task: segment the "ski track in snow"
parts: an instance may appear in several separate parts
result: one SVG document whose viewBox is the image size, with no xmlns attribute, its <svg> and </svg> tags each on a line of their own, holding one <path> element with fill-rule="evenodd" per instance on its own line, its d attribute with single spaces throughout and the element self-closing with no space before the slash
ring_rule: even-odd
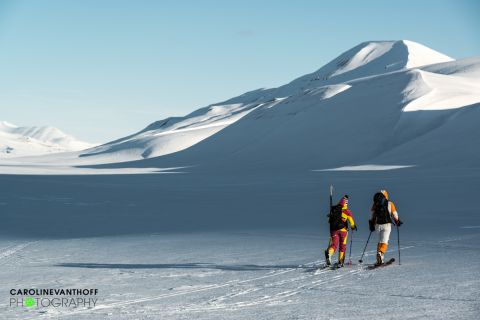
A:
<svg viewBox="0 0 480 320">
<path fill-rule="evenodd" d="M 148 302 L 160 299 L 178 296 L 188 294 L 194 293 L 226 287 L 246 283 L 276 276 L 296 270 L 298 268 L 289 268 L 276 272 L 272 272 L 262 276 L 249 279 L 245 280 L 234 280 L 219 284 L 214 284 L 191 290 L 187 290 L 179 292 L 169 293 L 151 297 L 147 297 L 138 299 L 123 301 L 106 305 L 100 305 L 97 307 L 80 311 L 73 312 L 53 315 L 46 315 L 47 318 L 54 317 L 66 316 L 74 314 L 97 311 L 105 309 L 120 307 L 143 302 Z"/>
<path fill-rule="evenodd" d="M 324 277 L 319 280 L 306 283 L 295 288 L 294 289 L 282 291 L 272 296 L 267 295 L 260 298 L 253 297 L 253 299 L 231 303 L 216 303 L 215 300 L 223 300 L 227 297 L 231 298 L 237 296 L 260 291 L 264 289 L 283 285 L 288 283 L 295 282 L 325 274 L 327 275 L 335 270 L 325 270 L 312 275 L 298 277 L 290 279 L 281 280 L 277 282 L 270 283 L 241 291 L 234 294 L 228 294 L 219 298 L 198 304 L 193 304 L 189 306 L 175 307 L 162 311 L 165 313 L 173 314 L 193 312 L 199 312 L 221 310 L 235 310 L 246 307 L 250 307 L 258 305 L 269 305 L 289 303 L 291 300 L 284 301 L 286 299 L 295 296 L 305 290 L 311 290 L 321 285 L 336 282 L 345 277 L 353 275 L 362 272 L 364 269 L 357 269 L 353 270 L 349 270 L 347 273 L 343 273 L 333 276 Z"/>
<path fill-rule="evenodd" d="M 474 299 L 451 298 L 437 297 L 433 297 L 421 295 L 394 294 L 386 292 L 382 292 L 382 295 L 392 297 L 398 298 L 402 298 L 418 300 L 425 300 L 457 302 L 475 302 L 480 300 Z M 367 296 L 367 297 L 371 295 L 370 293 L 353 292 L 350 290 L 347 291 L 343 290 L 337 290 L 333 288 L 329 288 L 329 291 L 334 292 L 341 294 L 345 294 L 357 296 Z"/>
<path fill-rule="evenodd" d="M 201 292 L 231 287 L 234 287 L 225 294 L 198 303 L 194 303 L 187 305 L 179 305 L 162 308 L 162 314 L 167 315 L 213 311 L 227 310 L 231 311 L 261 305 L 277 305 L 291 303 L 291 298 L 307 290 L 313 290 L 321 286 L 340 281 L 344 278 L 353 276 L 366 272 L 376 272 L 373 270 L 365 270 L 367 264 L 354 265 L 354 269 L 347 270 L 352 267 L 346 267 L 336 270 L 326 269 L 314 270 L 324 265 L 319 263 L 324 260 L 315 260 L 298 266 L 293 268 L 285 268 L 278 271 L 269 272 L 263 275 L 243 280 L 235 280 L 204 286 L 190 290 L 168 293 L 142 298 L 101 305 L 91 308 L 65 313 L 39 315 L 39 318 L 57 318 L 80 314 L 97 312 L 108 309 L 119 308 L 134 304 L 151 302 L 158 300 Z M 291 285 L 301 281 L 305 281 L 291 289 L 279 292 L 273 295 L 255 296 L 250 295 L 260 292 L 265 289 L 280 288 L 287 285 Z M 303 270 L 304 274 L 302 275 L 265 283 L 259 283 L 260 281 L 291 273 L 299 270 Z M 245 300 L 234 302 L 228 302 L 236 297 L 245 297 Z M 365 252 L 365 258 L 376 251 L 374 250 Z M 406 246 L 400 248 L 403 250 L 413 248 L 416 246 Z M 236 289 L 246 284 L 251 284 L 251 287 Z M 352 256 L 352 259 L 357 259 L 361 256 Z M 399 251 L 397 250 L 391 250 L 391 253 Z"/>
<path fill-rule="evenodd" d="M 322 285 L 336 282 L 348 276 L 352 276 L 361 273 L 365 271 L 365 265 L 357 265 L 355 269 L 349 270 L 348 272 L 342 272 L 344 269 L 337 270 L 323 269 L 314 273 L 282 280 L 266 284 L 229 293 L 209 300 L 200 304 L 193 304 L 189 306 L 183 306 L 179 309 L 178 307 L 173 307 L 162 311 L 166 313 L 174 314 L 192 312 L 199 312 L 221 310 L 235 310 L 246 307 L 250 307 L 262 304 L 271 305 L 291 302 L 282 300 L 300 294 L 305 290 L 312 290 Z M 313 277 L 317 277 L 326 274 L 327 276 L 315 281 L 308 282 L 295 288 L 295 289 L 283 291 L 272 296 L 265 296 L 261 298 L 254 297 L 251 301 L 243 301 L 232 303 L 219 303 L 235 297 L 249 294 L 263 290 L 267 288 L 280 287 L 284 285 L 309 279 Z M 320 261 L 314 261 L 299 267 L 306 267 L 312 264 L 312 268 L 316 268 L 315 264 Z M 413 246 L 408 246 L 400 248 L 403 250 L 415 247 Z M 342 273 L 332 276 L 330 272 L 338 272 Z M 365 252 L 370 254 L 376 250 Z M 293 268 L 294 271 L 299 268 Z M 394 252 L 399 250 L 391 250 Z"/>
<path fill-rule="evenodd" d="M 39 242 L 37 241 L 31 241 L 33 242 L 28 242 L 16 245 L 7 246 L 6 248 L 2 249 L 0 249 L 0 265 L 4 265 L 9 260 L 8 258 L 12 256 L 16 256 L 18 252 L 22 250 L 28 246 L 34 243 Z"/>
</svg>

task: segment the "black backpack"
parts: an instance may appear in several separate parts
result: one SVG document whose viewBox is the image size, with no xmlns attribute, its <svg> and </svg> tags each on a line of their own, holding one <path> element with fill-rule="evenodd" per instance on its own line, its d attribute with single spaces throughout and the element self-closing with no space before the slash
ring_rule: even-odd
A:
<svg viewBox="0 0 480 320">
<path fill-rule="evenodd" d="M 342 218 L 342 206 L 340 205 L 336 205 L 331 207 L 331 212 L 329 216 L 329 218 L 330 230 L 334 231 L 342 229 L 347 227 L 347 221 L 343 221 Z"/>
<path fill-rule="evenodd" d="M 373 199 L 374 203 L 373 208 L 373 214 L 374 222 L 377 224 L 381 224 L 392 223 L 391 217 L 390 213 L 388 209 L 388 205 L 389 201 L 386 198 L 383 193 L 379 192 L 374 195 Z"/>
</svg>

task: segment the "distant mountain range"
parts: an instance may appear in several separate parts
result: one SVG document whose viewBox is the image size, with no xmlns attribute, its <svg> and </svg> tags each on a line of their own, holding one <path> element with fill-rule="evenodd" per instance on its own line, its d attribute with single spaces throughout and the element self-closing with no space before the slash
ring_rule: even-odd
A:
<svg viewBox="0 0 480 320">
<path fill-rule="evenodd" d="M 82 150 L 94 146 L 93 144 L 78 140 L 66 134 L 54 127 L 45 126 L 41 127 L 34 126 L 32 127 L 21 127 L 2 121 L 0 124 L 0 157 L 13 157 L 35 155 L 39 155 L 48 153 L 52 153 Z"/>
</svg>

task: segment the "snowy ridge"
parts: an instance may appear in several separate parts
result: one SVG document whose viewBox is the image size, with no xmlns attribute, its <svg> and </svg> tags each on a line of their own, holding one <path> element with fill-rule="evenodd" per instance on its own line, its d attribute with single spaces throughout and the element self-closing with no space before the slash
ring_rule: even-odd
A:
<svg viewBox="0 0 480 320">
<path fill-rule="evenodd" d="M 230 104 L 226 105 L 215 105 L 195 111 L 195 112 L 185 117 L 170 118 L 153 123 L 136 134 L 88 150 L 79 156 L 83 157 L 115 153 L 122 153 L 123 160 L 126 160 L 159 156 L 168 154 L 182 150 L 189 147 L 218 132 L 227 126 L 233 123 L 259 106 L 258 104 Z"/>
<path fill-rule="evenodd" d="M 412 70 L 416 74 L 415 79 L 410 83 L 406 89 L 407 92 L 412 92 L 413 94 L 407 93 L 404 102 L 407 102 L 403 109 L 404 111 L 435 110 L 443 110 L 460 108 L 480 102 L 480 80 L 467 78 L 453 74 L 448 75 L 437 73 L 433 73 L 421 70 Z"/>
<path fill-rule="evenodd" d="M 461 77 L 465 77 L 478 80 L 480 76 L 480 57 L 473 57 L 471 58 L 467 58 L 446 63 L 440 63 L 426 66 L 419 68 L 425 71 L 439 74 L 450 75 L 455 75 Z"/>
</svg>

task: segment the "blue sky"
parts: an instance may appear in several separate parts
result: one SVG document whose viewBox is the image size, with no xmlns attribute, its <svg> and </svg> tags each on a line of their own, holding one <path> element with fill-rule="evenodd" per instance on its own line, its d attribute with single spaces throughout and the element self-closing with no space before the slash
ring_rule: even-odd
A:
<svg viewBox="0 0 480 320">
<path fill-rule="evenodd" d="M 0 0 L 0 119 L 20 125 L 53 125 L 79 138 L 94 142 L 105 142 L 137 131 L 154 121 L 170 116 L 184 115 L 196 109 L 257 88 L 278 86 L 317 69 L 340 54 L 361 42 L 371 40 L 410 39 L 456 58 L 480 55 L 479 20 L 480 4 L 477 0 L 371 1 L 249 1 L 206 1 L 184 0 L 170 1 L 74 0 L 10 1 Z"/>
</svg>

